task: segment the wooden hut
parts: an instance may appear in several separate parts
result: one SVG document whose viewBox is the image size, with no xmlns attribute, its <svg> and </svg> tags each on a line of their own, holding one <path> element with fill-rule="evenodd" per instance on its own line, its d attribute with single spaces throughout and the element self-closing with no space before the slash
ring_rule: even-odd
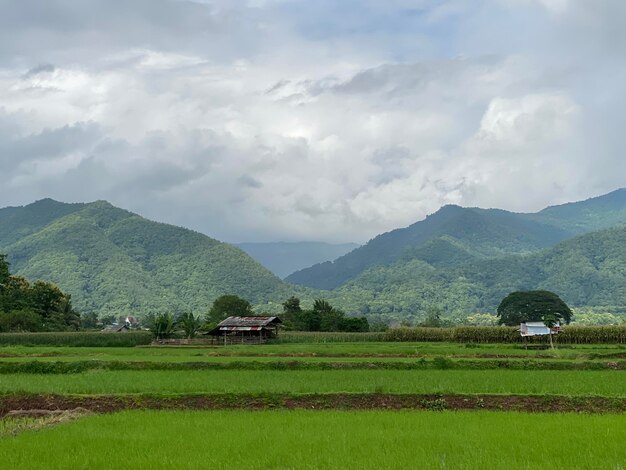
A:
<svg viewBox="0 0 626 470">
<path fill-rule="evenodd" d="M 282 322 L 277 316 L 231 316 L 221 322 L 213 329 L 206 333 L 216 338 L 225 344 L 243 343 L 254 344 L 265 343 L 268 339 L 275 338 L 278 334 L 278 330 Z"/>
</svg>

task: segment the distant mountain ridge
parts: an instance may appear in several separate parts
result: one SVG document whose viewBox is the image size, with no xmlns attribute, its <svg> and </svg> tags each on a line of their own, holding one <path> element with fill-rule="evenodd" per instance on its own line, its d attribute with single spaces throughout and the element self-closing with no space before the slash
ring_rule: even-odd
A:
<svg viewBox="0 0 626 470">
<path fill-rule="evenodd" d="M 0 209 L 0 251 L 8 254 L 14 272 L 33 280 L 46 279 L 56 283 L 71 294 L 75 305 L 80 311 L 121 314 L 134 312 L 175 311 L 206 311 L 215 297 L 228 293 L 236 293 L 257 304 L 288 297 L 294 290 L 239 249 L 191 230 L 151 221 L 102 201 L 85 204 L 66 204 L 46 199 L 24 207 Z"/>
<path fill-rule="evenodd" d="M 283 242 L 249 243 L 239 243 L 235 245 L 247 253 L 278 276 L 283 278 L 294 272 L 318 263 L 333 260 L 359 247 L 359 245 L 354 243 L 335 244 L 320 242 Z"/>
<path fill-rule="evenodd" d="M 340 301 L 346 310 L 372 314 L 382 314 L 385 318 L 398 320 L 423 312 L 431 306 L 439 307 L 452 316 L 461 316 L 470 312 L 494 312 L 500 301 L 511 291 L 542 289 L 554 291 L 573 307 L 603 307 L 616 312 L 626 314 L 626 223 L 615 227 L 597 231 L 578 236 L 536 253 L 489 259 L 472 259 L 460 262 L 454 266 L 434 266 L 419 258 L 406 258 L 389 265 L 372 266 L 331 293 L 331 300 Z"/>
<path fill-rule="evenodd" d="M 355 278 L 370 267 L 389 265 L 400 259 L 420 258 L 426 250 L 432 256 L 436 255 L 428 248 L 428 244 L 438 243 L 440 247 L 445 246 L 454 253 L 454 257 L 488 259 L 511 255 L 528 254 L 551 246 L 580 234 L 609 227 L 626 221 L 626 189 L 621 189 L 606 195 L 580 202 L 550 207 L 533 214 L 515 213 L 497 209 L 465 208 L 453 205 L 445 206 L 423 220 L 409 226 L 379 235 L 361 247 L 331 262 L 321 263 L 294 273 L 285 279 L 291 283 L 319 289 L 334 289 Z M 454 264 L 454 259 L 447 259 L 440 249 L 434 264 Z"/>
</svg>

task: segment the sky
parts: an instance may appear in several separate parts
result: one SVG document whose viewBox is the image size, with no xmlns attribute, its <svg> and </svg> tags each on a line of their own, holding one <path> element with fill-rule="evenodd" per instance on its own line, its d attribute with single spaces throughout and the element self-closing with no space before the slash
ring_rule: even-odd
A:
<svg viewBox="0 0 626 470">
<path fill-rule="evenodd" d="M 532 212 L 549 205 L 588 198 L 626 186 L 626 3 L 622 0 L 214 0 L 0 0 L 0 207 L 22 205 L 47 197 L 66 202 L 106 201 L 149 218 L 191 228 L 224 241 L 319 240 L 333 242 L 363 242 L 380 233 L 416 222 L 446 203 Z"/>
</svg>

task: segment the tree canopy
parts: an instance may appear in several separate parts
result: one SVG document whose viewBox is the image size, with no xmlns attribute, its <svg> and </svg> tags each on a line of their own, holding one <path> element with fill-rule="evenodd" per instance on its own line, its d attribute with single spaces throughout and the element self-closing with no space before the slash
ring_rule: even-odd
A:
<svg viewBox="0 0 626 470">
<path fill-rule="evenodd" d="M 209 323 L 214 324 L 218 323 L 230 316 L 250 316 L 254 315 L 250 302 L 236 295 L 222 295 L 214 301 L 208 313 L 207 319 Z"/>
<path fill-rule="evenodd" d="M 504 298 L 497 309 L 498 323 L 511 326 L 518 325 L 523 322 L 532 321 L 544 321 L 548 320 L 552 323 L 558 321 L 563 321 L 569 323 L 573 314 L 571 310 L 559 296 L 553 292 L 541 290 L 534 291 L 519 291 L 511 293 Z"/>
<path fill-rule="evenodd" d="M 80 316 L 74 309 L 71 302 L 71 296 L 63 292 L 54 284 L 42 281 L 38 281 L 31 285 L 25 278 L 11 275 L 5 255 L 0 254 L 0 331 L 43 331 L 76 330 L 80 325 Z"/>
<path fill-rule="evenodd" d="M 282 318 L 284 326 L 289 329 L 300 331 L 328 331 L 365 332 L 369 331 L 369 325 L 368 320 L 364 317 L 346 317 L 344 312 L 334 307 L 327 301 L 322 299 L 318 299 L 314 301 L 313 309 L 307 310 L 303 310 L 300 306 L 300 301 L 297 297 L 292 297 L 283 303 L 283 314 Z"/>
</svg>

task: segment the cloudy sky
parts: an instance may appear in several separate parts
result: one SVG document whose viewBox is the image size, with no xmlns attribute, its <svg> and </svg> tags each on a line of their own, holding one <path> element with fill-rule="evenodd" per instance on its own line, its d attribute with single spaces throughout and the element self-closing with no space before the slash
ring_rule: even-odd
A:
<svg viewBox="0 0 626 470">
<path fill-rule="evenodd" d="M 0 0 L 0 206 L 21 205 L 46 197 L 69 202 L 103 199 L 156 220 L 187 226 L 226 241 L 313 240 L 362 242 L 379 233 L 414 222 L 446 203 L 527 211 L 605 193 L 626 185 L 626 2 L 620 0 L 131 0 Z"/>
</svg>

